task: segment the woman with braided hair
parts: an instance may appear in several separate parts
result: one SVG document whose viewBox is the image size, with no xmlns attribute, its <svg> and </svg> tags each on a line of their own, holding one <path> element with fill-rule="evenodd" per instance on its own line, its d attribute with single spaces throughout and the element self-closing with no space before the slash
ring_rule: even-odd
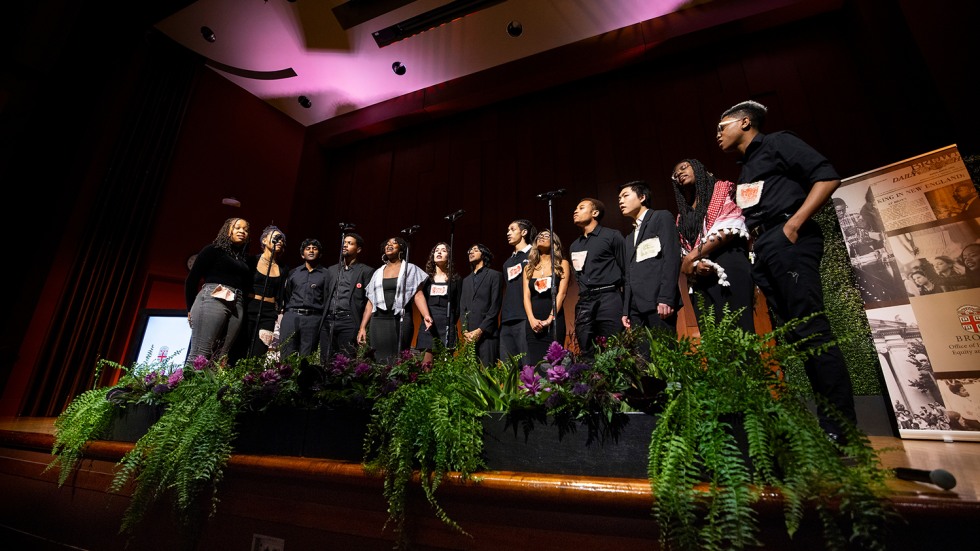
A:
<svg viewBox="0 0 980 551">
<path fill-rule="evenodd" d="M 730 311 L 743 309 L 738 321 L 740 327 L 749 332 L 755 332 L 753 314 L 754 284 L 751 277 L 751 265 L 748 254 L 748 233 L 743 214 L 734 199 L 735 186 L 732 182 L 719 180 L 696 159 L 686 159 L 676 164 L 671 176 L 678 208 L 676 223 L 680 237 L 682 257 L 681 272 L 686 275 L 696 316 L 699 320 L 702 315 L 695 292 L 704 298 L 704 307 L 713 309 L 716 321 L 721 319 L 724 305 L 728 304 Z"/>
<path fill-rule="evenodd" d="M 210 361 L 225 361 L 243 323 L 245 308 L 245 293 L 251 284 L 249 267 L 246 261 L 246 253 L 249 241 L 249 223 L 241 218 L 227 218 L 214 240 L 197 254 L 185 282 L 185 297 L 191 331 L 191 337 L 186 362 L 191 365 L 201 356 Z"/>
</svg>

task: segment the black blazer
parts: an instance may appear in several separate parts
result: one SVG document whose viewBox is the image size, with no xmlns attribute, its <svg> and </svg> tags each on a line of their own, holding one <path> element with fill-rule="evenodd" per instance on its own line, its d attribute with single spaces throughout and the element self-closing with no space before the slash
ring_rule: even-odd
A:
<svg viewBox="0 0 980 551">
<path fill-rule="evenodd" d="M 499 328 L 499 317 L 502 301 L 503 273 L 489 268 L 483 268 L 477 273 L 471 273 L 464 278 L 461 285 L 460 314 L 464 324 L 464 330 L 472 331 L 479 327 L 482 331 L 484 338 L 496 336 Z"/>
<path fill-rule="evenodd" d="M 355 322 L 355 327 L 360 327 L 367 301 L 366 289 L 375 269 L 357 261 L 351 268 L 353 277 L 351 297 L 349 307 Z M 328 314 L 329 305 L 337 284 L 340 269 L 339 264 L 334 264 L 327 269 L 325 296 L 325 308 L 324 315 Z"/>
<path fill-rule="evenodd" d="M 659 238 L 661 250 L 655 257 L 648 258 L 641 262 L 636 262 L 636 248 L 634 238 L 635 229 L 625 238 L 624 255 L 625 274 L 624 315 L 635 313 L 647 313 L 656 310 L 659 303 L 670 305 L 675 310 L 679 309 L 682 303 L 678 284 L 681 262 L 679 236 L 672 216 L 667 210 L 650 210 L 647 213 L 639 228 L 639 236 L 636 240 L 637 246 L 648 239 Z"/>
</svg>

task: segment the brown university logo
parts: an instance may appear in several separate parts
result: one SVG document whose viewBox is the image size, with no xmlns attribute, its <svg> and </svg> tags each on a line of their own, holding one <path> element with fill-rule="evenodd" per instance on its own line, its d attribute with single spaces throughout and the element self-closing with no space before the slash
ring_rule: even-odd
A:
<svg viewBox="0 0 980 551">
<path fill-rule="evenodd" d="M 966 331 L 975 334 L 980 334 L 980 307 L 973 305 L 964 305 L 957 309 L 958 318 L 962 328 Z"/>
</svg>

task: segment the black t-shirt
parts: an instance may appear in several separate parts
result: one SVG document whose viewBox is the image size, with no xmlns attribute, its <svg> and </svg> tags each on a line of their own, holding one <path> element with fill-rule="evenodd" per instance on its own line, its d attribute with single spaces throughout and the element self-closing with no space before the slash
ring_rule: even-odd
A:
<svg viewBox="0 0 980 551">
<path fill-rule="evenodd" d="M 749 229 L 783 214 L 792 214 L 801 206 L 814 183 L 821 181 L 839 180 L 840 176 L 826 158 L 791 132 L 783 131 L 770 134 L 759 133 L 751 142 L 741 160 L 742 170 L 738 182 L 737 198 Z M 756 203 L 751 200 L 746 204 L 744 191 L 746 186 L 761 183 L 762 188 Z"/>
<path fill-rule="evenodd" d="M 505 288 L 501 311 L 501 322 L 526 319 L 523 300 L 523 270 L 528 261 L 527 251 L 531 250 L 529 245 L 525 251 L 517 251 L 504 261 L 502 269 L 505 280 Z"/>
<path fill-rule="evenodd" d="M 188 311 L 190 310 L 199 291 L 201 280 L 206 284 L 215 283 L 230 287 L 239 292 L 249 292 L 251 288 L 251 269 L 242 256 L 234 256 L 212 243 L 203 248 L 197 256 L 185 281 L 185 300 Z"/>
</svg>

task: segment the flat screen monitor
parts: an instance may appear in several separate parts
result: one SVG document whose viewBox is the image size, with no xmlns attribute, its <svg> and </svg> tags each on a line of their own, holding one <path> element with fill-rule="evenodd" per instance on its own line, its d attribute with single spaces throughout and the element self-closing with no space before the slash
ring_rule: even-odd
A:
<svg viewBox="0 0 980 551">
<path fill-rule="evenodd" d="M 128 359 L 130 365 L 147 361 L 161 361 L 170 357 L 169 363 L 179 366 L 183 364 L 186 358 L 190 342 L 191 330 L 188 323 L 186 311 L 177 309 L 144 309 L 140 313 L 137 323 L 135 336 Z M 151 353 L 152 357 L 148 358 Z"/>
</svg>

